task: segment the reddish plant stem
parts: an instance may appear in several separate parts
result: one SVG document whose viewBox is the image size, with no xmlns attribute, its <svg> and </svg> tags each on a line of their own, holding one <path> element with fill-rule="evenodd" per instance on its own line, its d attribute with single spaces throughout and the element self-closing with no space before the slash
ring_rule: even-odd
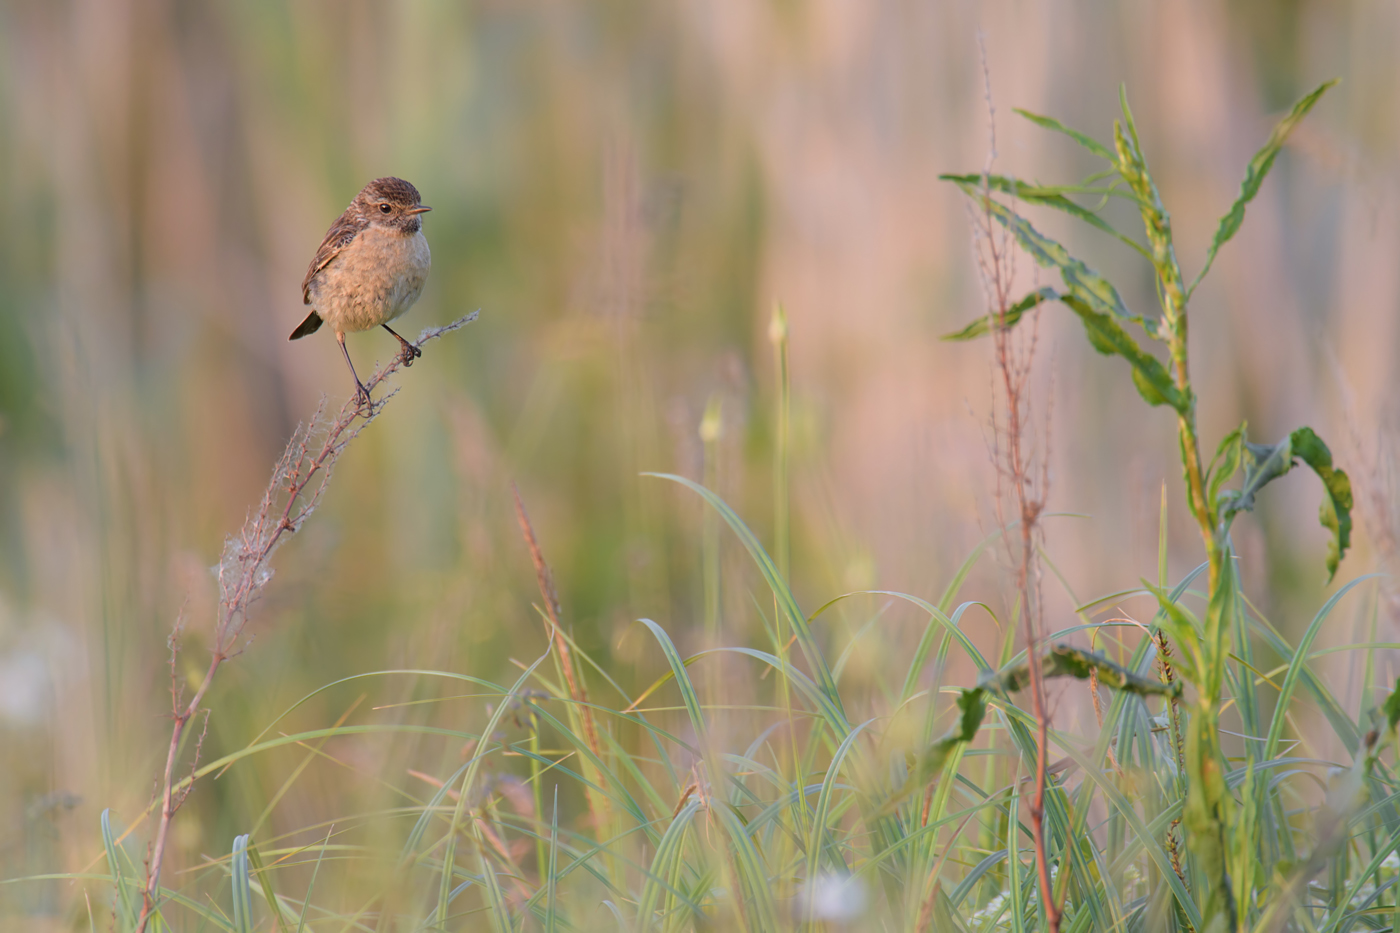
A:
<svg viewBox="0 0 1400 933">
<path fill-rule="evenodd" d="M 1041 899 L 1049 933 L 1058 933 L 1062 915 L 1053 893 L 1044 828 L 1044 802 L 1047 785 L 1049 721 L 1041 663 L 1041 610 L 1036 562 L 1036 545 L 1046 486 L 1048 455 L 1041 459 L 1039 477 L 1033 475 L 1035 455 L 1026 443 L 1029 402 L 1027 384 L 1036 351 L 1038 315 L 1032 314 L 1030 337 L 1025 344 L 1016 345 L 1006 318 L 1013 299 L 1014 253 L 1008 233 L 998 237 L 996 223 L 991 213 L 990 182 L 990 159 L 995 157 L 995 138 L 984 178 L 983 212 L 977 219 L 978 260 L 993 322 L 994 360 L 1006 415 L 1005 427 L 998 431 L 994 406 L 993 423 L 994 458 L 997 469 L 997 506 L 1001 527 L 1007 527 L 1001 509 L 1008 484 L 1019 524 L 1019 552 L 1016 556 L 1016 581 L 1024 624 L 1031 698 L 1037 736 L 1035 787 L 1029 808 Z"/>
</svg>

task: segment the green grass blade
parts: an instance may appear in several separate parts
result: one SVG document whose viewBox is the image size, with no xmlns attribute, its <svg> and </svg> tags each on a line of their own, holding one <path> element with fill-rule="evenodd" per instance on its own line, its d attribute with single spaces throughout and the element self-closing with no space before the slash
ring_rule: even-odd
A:
<svg viewBox="0 0 1400 933">
<path fill-rule="evenodd" d="M 732 848 L 736 870 L 742 883 L 749 889 L 747 899 L 750 925 L 753 929 L 765 931 L 781 929 L 771 881 L 762 858 L 751 837 L 734 810 L 727 805 L 721 804 L 715 807 L 712 812 L 728 835 Z M 744 897 L 743 892 L 735 891 L 735 898 Z"/>
<path fill-rule="evenodd" d="M 476 835 L 478 846 L 478 859 L 483 881 L 491 924 L 491 929 L 496 933 L 511 933 L 511 922 L 509 908 L 496 873 L 484 855 L 485 843 L 477 828 Z"/>
<path fill-rule="evenodd" d="M 644 882 L 638 905 L 638 930 L 643 933 L 652 929 L 655 921 L 655 914 L 663 894 L 669 889 L 676 893 L 669 880 L 672 868 L 679 857 L 686 831 L 703 802 L 697 795 L 686 804 L 671 822 L 658 845 Z"/>
<path fill-rule="evenodd" d="M 1150 261 L 1152 256 L 1143 246 L 1119 231 L 1094 212 L 1069 199 L 1062 193 L 1063 189 L 1029 184 L 1018 179 L 997 175 L 968 174 L 964 175 L 942 174 L 939 179 L 961 184 L 974 185 L 1008 194 L 1026 203 L 1042 205 L 1068 214 L 1116 238 Z"/>
<path fill-rule="evenodd" d="M 262 864 L 260 855 L 256 847 L 249 845 L 246 850 L 248 859 L 258 880 L 261 893 L 274 919 L 276 929 L 281 933 L 288 933 L 282 907 L 272 887 L 270 874 Z"/>
<path fill-rule="evenodd" d="M 454 864 L 457 834 L 477 775 L 485 759 L 491 750 L 492 738 L 513 699 L 543 661 L 554 653 L 552 640 L 548 649 L 524 671 L 496 705 L 483 731 L 479 745 L 462 773 L 457 801 L 452 813 L 445 836 L 446 840 L 435 918 L 439 928 L 446 929 L 448 912 L 453 893 Z M 443 790 L 451 785 L 444 783 Z"/>
<path fill-rule="evenodd" d="M 1333 79 L 1322 84 L 1298 101 L 1289 113 L 1274 128 L 1268 140 L 1249 162 L 1238 196 L 1228 212 L 1222 217 L 1208 252 L 1204 266 L 1187 291 L 1188 298 L 1210 269 L 1220 248 L 1234 236 L 1242 224 L 1247 204 L 1257 195 L 1265 178 L 1291 132 L 1313 107 L 1325 92 L 1337 84 L 1339 79 Z"/>
<path fill-rule="evenodd" d="M 686 663 L 680 656 L 668 634 L 656 623 L 649 619 L 643 618 L 639 620 L 650 629 L 661 648 L 679 688 L 692 726 L 702 747 L 706 746 L 707 724 L 695 687 L 688 674 Z"/>
<path fill-rule="evenodd" d="M 812 633 L 805 616 L 801 611 L 786 582 L 751 530 L 719 496 L 697 483 L 679 475 L 647 472 L 642 475 L 668 480 L 689 488 L 700 496 L 721 515 L 744 546 L 764 577 L 797 639 L 818 686 L 828 700 L 828 707 L 836 717 L 831 725 L 841 738 L 850 731 L 850 723 L 846 718 L 840 695 L 825 658 Z"/>
<path fill-rule="evenodd" d="M 1262 757 L 1266 761 L 1275 757 L 1285 724 L 1291 701 L 1306 663 L 1313 642 L 1338 602 L 1357 585 L 1375 575 L 1366 575 L 1349 582 L 1324 603 L 1304 633 L 1298 644 L 1292 651 L 1289 666 L 1279 689 L 1279 693 Z"/>
<path fill-rule="evenodd" d="M 828 820 L 831 810 L 832 793 L 843 762 L 861 732 L 875 720 L 871 719 L 853 728 L 843 741 L 833 756 L 821 785 L 816 808 L 813 812 L 809 837 L 807 841 L 807 883 L 808 899 L 803 912 L 809 917 L 813 915 L 813 903 L 817 890 L 816 880 L 820 872 L 822 854 L 827 851 Z M 842 861 L 838 867 L 844 870 L 845 866 Z"/>
<path fill-rule="evenodd" d="M 119 930 L 135 930 L 140 910 L 137 901 L 140 883 L 134 872 L 134 866 L 129 865 L 125 851 L 119 847 L 111 822 L 111 809 L 103 809 L 100 818 L 101 834 L 109 870 L 114 886 L 115 909 Z"/>
<path fill-rule="evenodd" d="M 1014 112 L 1034 123 L 1045 128 L 1066 135 L 1093 154 L 1111 162 L 1115 161 L 1114 153 L 1105 145 L 1081 132 L 1068 127 L 1056 119 L 1038 114 L 1019 108 L 1013 108 Z"/>
<path fill-rule="evenodd" d="M 230 865 L 233 926 L 236 933 L 253 933 L 251 894 L 249 879 L 249 861 L 247 847 L 249 836 L 246 834 L 237 836 L 234 840 Z"/>
<path fill-rule="evenodd" d="M 1026 312 L 1047 301 L 1056 300 L 1059 296 L 1053 288 L 1045 287 L 1027 295 L 1009 308 L 1004 315 L 992 314 L 983 315 L 959 331 L 945 335 L 940 339 L 948 341 L 964 341 L 974 339 L 991 333 L 998 327 L 1009 329 L 1017 324 Z"/>
<path fill-rule="evenodd" d="M 554 790 L 554 796 L 551 823 L 548 874 L 546 880 L 546 910 L 544 926 L 544 933 L 556 933 L 558 926 L 558 852 L 559 848 L 558 829 L 558 785 Z"/>
<path fill-rule="evenodd" d="M 327 847 L 334 829 L 333 825 L 328 830 L 326 838 L 319 850 L 317 858 L 298 920 L 296 933 L 304 933 L 306 920 L 306 914 Z"/>
<path fill-rule="evenodd" d="M 991 217 L 1011 231 L 1022 247 L 1039 266 L 1058 270 L 1070 295 L 1079 298 L 1097 312 L 1143 323 L 1143 319 L 1131 313 L 1115 287 L 1101 275 L 1070 254 L 1064 246 L 1040 232 L 1024 218 L 1010 208 L 988 196 L 976 185 L 959 184 L 960 188 L 974 200 L 978 210 L 986 210 Z"/>
<path fill-rule="evenodd" d="M 1073 739 L 1067 741 L 1056 731 L 1051 732 L 1052 741 L 1081 768 L 1086 778 L 1094 782 L 1110 807 L 1120 815 L 1131 831 L 1137 844 L 1154 862 L 1196 929 L 1201 929 L 1201 918 L 1194 901 L 1172 869 L 1169 855 L 1159 841 L 1160 833 L 1154 833 L 1138 813 L 1134 803 L 1116 785 L 1116 778 L 1106 775 L 1080 751 Z M 1000 708 L 1009 720 L 1016 721 L 1028 729 L 1035 727 L 1034 719 L 1023 711 L 994 699 L 992 703 Z M 1047 818 L 1051 812 L 1047 793 Z"/>
</svg>

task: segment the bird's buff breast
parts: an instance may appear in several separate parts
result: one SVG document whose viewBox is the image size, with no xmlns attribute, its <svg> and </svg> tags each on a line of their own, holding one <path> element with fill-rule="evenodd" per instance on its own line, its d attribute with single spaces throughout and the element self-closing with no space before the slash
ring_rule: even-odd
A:
<svg viewBox="0 0 1400 933">
<path fill-rule="evenodd" d="M 408 310 L 420 296 L 430 267 L 430 249 L 421 232 L 408 236 L 378 227 L 370 227 L 362 232 L 324 269 L 313 279 L 309 292 L 312 307 L 337 332 L 367 330 L 390 322 Z"/>
</svg>

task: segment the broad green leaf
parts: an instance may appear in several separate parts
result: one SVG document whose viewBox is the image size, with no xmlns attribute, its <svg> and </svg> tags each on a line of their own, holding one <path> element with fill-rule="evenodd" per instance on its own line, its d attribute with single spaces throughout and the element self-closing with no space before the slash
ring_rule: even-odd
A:
<svg viewBox="0 0 1400 933">
<path fill-rule="evenodd" d="M 1081 318 L 1092 346 L 1102 354 L 1123 356 L 1132 366 L 1134 383 L 1145 400 L 1152 405 L 1167 404 L 1179 412 L 1186 412 L 1190 405 L 1190 398 L 1175 385 L 1167 368 L 1160 360 L 1143 350 L 1129 334 L 1110 316 L 1095 310 L 1075 296 L 1065 295 L 1060 300 Z"/>
<path fill-rule="evenodd" d="M 1059 296 L 1053 288 L 1044 287 L 1026 296 L 1009 308 L 1004 315 L 988 314 L 979 318 L 960 331 L 946 335 L 941 339 L 952 341 L 970 340 L 990 333 L 995 327 L 1000 326 L 1009 329 L 1015 325 L 1027 311 L 1046 301 L 1056 300 Z"/>
<path fill-rule="evenodd" d="M 1234 236 L 1243 222 L 1246 206 L 1257 194 L 1283 145 L 1292 131 L 1326 91 L 1338 83 L 1338 79 L 1333 79 L 1322 84 L 1297 102 L 1288 115 L 1275 126 L 1267 142 L 1250 161 L 1238 196 L 1228 212 L 1222 217 L 1208 252 L 1204 266 L 1193 282 L 1187 294 L 1191 293 L 1208 272 L 1220 247 Z"/>
<path fill-rule="evenodd" d="M 993 174 L 976 174 L 962 175 L 944 174 L 939 176 L 941 180 L 950 181 L 963 185 L 973 185 L 985 189 L 989 188 L 1009 194 L 1024 202 L 1043 205 L 1067 213 L 1116 238 L 1150 260 L 1151 256 L 1143 246 L 1119 231 L 1096 213 L 1067 198 L 1061 188 L 1033 185 L 1017 179 Z"/>
<path fill-rule="evenodd" d="M 1082 680 L 1088 679 L 1092 672 L 1097 672 L 1101 683 L 1108 687 L 1141 696 L 1161 695 L 1178 696 L 1181 691 L 1180 681 L 1167 684 L 1155 679 L 1145 678 L 1113 662 L 1103 655 L 1057 643 L 1041 660 L 1043 676 L 1050 678 L 1067 676 Z M 984 677 L 980 685 L 984 688 L 995 688 L 1007 694 L 1024 689 L 1030 682 L 1029 662 L 999 673 L 993 677 Z"/>
<path fill-rule="evenodd" d="M 1093 154 L 1110 161 L 1114 161 L 1114 155 L 1106 146 L 1089 136 L 1066 126 L 1053 118 L 1041 115 L 1019 108 L 1013 108 L 1016 113 L 1044 128 L 1067 135 Z"/>
<path fill-rule="evenodd" d="M 1325 494 L 1319 510 L 1320 523 L 1332 533 L 1327 560 L 1328 578 L 1329 584 L 1334 577 L 1340 561 L 1349 547 L 1352 524 L 1351 512 L 1353 497 L 1349 478 L 1345 472 L 1333 466 L 1331 452 L 1325 443 L 1308 427 L 1301 427 L 1293 432 L 1290 438 L 1293 454 L 1313 469 L 1322 481 Z"/>
<path fill-rule="evenodd" d="M 1131 313 L 1112 284 L 1068 252 L 1064 246 L 1037 231 L 1029 222 L 1006 206 L 985 194 L 978 185 L 954 182 L 982 208 L 1013 233 L 1021 245 L 1040 266 L 1058 270 L 1070 294 L 1078 297 L 1098 311 L 1143 323 L 1142 319 Z"/>
</svg>

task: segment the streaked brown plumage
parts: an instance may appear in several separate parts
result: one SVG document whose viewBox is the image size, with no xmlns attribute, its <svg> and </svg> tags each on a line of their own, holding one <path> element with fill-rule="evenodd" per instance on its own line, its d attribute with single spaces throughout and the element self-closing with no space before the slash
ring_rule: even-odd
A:
<svg viewBox="0 0 1400 933">
<path fill-rule="evenodd" d="M 431 209 L 422 205 L 418 189 L 400 178 L 378 178 L 365 186 L 327 232 L 309 267 L 302 285 L 304 302 L 313 309 L 288 338 L 294 340 L 315 332 L 324 321 L 332 326 L 362 401 L 368 401 L 368 393 L 356 374 L 344 342 L 344 333 L 382 326 L 400 342 L 405 366 L 422 353 L 387 325 L 408 310 L 420 295 L 430 267 L 430 251 L 421 229 L 421 214 Z"/>
</svg>

